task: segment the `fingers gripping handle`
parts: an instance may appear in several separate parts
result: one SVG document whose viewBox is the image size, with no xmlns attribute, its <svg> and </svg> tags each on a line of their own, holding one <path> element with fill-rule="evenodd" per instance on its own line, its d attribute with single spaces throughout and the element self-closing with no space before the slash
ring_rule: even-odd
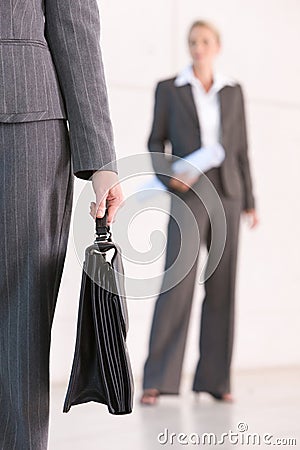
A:
<svg viewBox="0 0 300 450">
<path fill-rule="evenodd" d="M 101 218 L 96 217 L 96 230 L 97 238 L 102 241 L 106 240 L 110 240 L 111 233 L 110 232 L 110 228 L 108 224 L 107 226 L 107 208 L 106 208 L 104 216 Z"/>
</svg>

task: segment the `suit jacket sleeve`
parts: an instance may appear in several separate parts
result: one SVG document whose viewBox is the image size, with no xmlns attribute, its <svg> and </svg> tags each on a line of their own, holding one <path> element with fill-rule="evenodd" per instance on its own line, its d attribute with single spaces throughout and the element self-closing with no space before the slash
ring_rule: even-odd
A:
<svg viewBox="0 0 300 450">
<path fill-rule="evenodd" d="M 239 165 L 242 178 L 243 182 L 244 194 L 244 203 L 243 210 L 255 208 L 255 200 L 253 192 L 253 186 L 251 173 L 249 160 L 248 155 L 248 145 L 247 130 L 245 110 L 245 105 L 243 91 L 241 85 L 238 85 L 239 89 L 240 101 L 240 115 L 241 120 L 240 129 L 240 138 L 239 161 Z"/>
<path fill-rule="evenodd" d="M 152 165 L 156 175 L 163 184 L 169 189 L 170 176 L 172 178 L 172 162 L 166 158 L 164 153 L 165 147 L 165 143 L 168 139 L 168 113 L 169 115 L 168 101 L 166 88 L 163 82 L 159 82 L 156 87 L 155 92 L 155 98 L 154 111 L 151 131 L 148 140 L 148 149 L 151 155 Z"/>
<path fill-rule="evenodd" d="M 111 120 L 110 116 L 107 91 L 100 45 L 100 20 L 97 0 L 45 0 L 45 37 L 48 43 L 56 69 L 63 96 L 65 101 L 69 125 L 69 133 L 74 175 L 80 178 L 88 180 L 95 170 L 111 170 L 118 173 Z"/>
</svg>

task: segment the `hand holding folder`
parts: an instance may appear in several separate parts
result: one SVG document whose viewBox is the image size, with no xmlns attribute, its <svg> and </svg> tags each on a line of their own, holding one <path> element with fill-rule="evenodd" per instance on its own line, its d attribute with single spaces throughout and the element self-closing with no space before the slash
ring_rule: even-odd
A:
<svg viewBox="0 0 300 450">
<path fill-rule="evenodd" d="M 214 167 L 219 167 L 225 158 L 225 151 L 223 147 L 220 143 L 216 143 L 216 144 L 209 146 L 199 148 L 188 155 L 184 158 L 177 159 L 171 166 L 175 176 L 185 173 L 191 178 L 195 178 L 195 176 L 201 176 L 201 174 Z M 138 199 L 142 201 L 156 193 L 155 191 L 166 191 L 167 189 L 165 185 L 154 175 L 148 182 L 141 184 L 137 194 Z"/>
</svg>

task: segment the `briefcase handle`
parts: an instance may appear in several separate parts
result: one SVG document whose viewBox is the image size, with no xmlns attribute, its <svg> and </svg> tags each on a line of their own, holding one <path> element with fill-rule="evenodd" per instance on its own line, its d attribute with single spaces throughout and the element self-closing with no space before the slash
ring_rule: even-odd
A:
<svg viewBox="0 0 300 450">
<path fill-rule="evenodd" d="M 104 216 L 101 218 L 96 217 L 96 227 L 97 241 L 111 241 L 111 234 L 110 227 L 107 223 L 107 208 L 106 208 Z"/>
</svg>

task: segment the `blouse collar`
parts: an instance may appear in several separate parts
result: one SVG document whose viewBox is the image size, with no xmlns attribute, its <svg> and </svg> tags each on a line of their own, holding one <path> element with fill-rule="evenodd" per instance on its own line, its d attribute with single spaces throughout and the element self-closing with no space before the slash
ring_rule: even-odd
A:
<svg viewBox="0 0 300 450">
<path fill-rule="evenodd" d="M 202 84 L 198 78 L 194 74 L 193 68 L 192 64 L 189 64 L 180 71 L 175 80 L 174 83 L 177 86 L 182 86 L 188 84 L 201 86 L 203 88 Z M 237 81 L 233 78 L 226 76 L 215 70 L 213 73 L 213 84 L 210 89 L 209 93 L 213 91 L 217 92 L 225 86 L 233 86 L 237 84 Z"/>
</svg>

